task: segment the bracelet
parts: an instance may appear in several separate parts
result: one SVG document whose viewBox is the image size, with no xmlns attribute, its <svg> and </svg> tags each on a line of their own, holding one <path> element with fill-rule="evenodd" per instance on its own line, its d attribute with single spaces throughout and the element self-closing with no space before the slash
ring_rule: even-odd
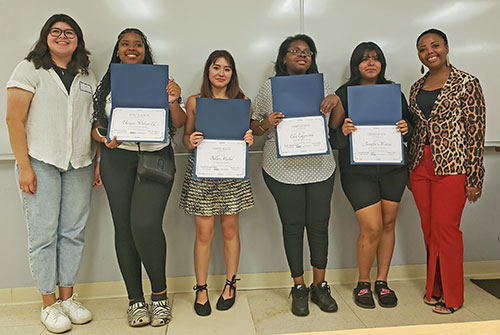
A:
<svg viewBox="0 0 500 335">
<path fill-rule="evenodd" d="M 264 120 L 265 119 L 261 119 L 259 122 L 259 126 L 258 124 L 259 129 L 263 132 L 264 132 L 268 131 L 262 127 L 262 123 Z"/>
<path fill-rule="evenodd" d="M 96 157 L 96 162 L 100 162 L 101 161 L 101 157 L 99 156 L 100 157 Z"/>
</svg>

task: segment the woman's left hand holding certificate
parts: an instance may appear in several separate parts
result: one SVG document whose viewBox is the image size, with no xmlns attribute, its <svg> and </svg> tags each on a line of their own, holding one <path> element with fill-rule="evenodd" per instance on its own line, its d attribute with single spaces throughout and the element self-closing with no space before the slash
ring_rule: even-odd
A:
<svg viewBox="0 0 500 335">
<path fill-rule="evenodd" d="M 169 103 L 173 103 L 177 101 L 180 98 L 181 90 L 180 86 L 175 82 L 173 78 L 170 78 L 166 88 L 167 93 L 169 98 L 168 99 Z"/>
</svg>

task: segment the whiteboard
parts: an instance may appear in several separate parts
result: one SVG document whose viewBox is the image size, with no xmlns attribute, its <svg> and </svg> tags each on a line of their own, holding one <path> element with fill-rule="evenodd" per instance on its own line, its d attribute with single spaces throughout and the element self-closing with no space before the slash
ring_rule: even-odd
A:
<svg viewBox="0 0 500 335">
<path fill-rule="evenodd" d="M 499 72 L 494 63 L 500 51 L 500 40 L 497 35 L 500 30 L 500 1 L 494 0 L 443 0 L 399 1 L 381 0 L 377 1 L 361 0 L 254 0 L 250 1 L 232 0 L 204 1 L 144 0 L 30 1 L 11 1 L 1 0 L 0 5 L 1 38 L 3 42 L 0 81 L 3 86 L 0 95 L 0 157 L 11 154 L 5 122 L 6 100 L 5 85 L 14 68 L 27 54 L 38 37 L 42 25 L 53 13 L 65 13 L 73 17 L 83 29 L 86 44 L 91 53 L 91 68 L 99 80 L 106 71 L 117 34 L 126 27 L 138 27 L 148 36 L 157 62 L 170 65 L 170 73 L 182 87 L 182 95 L 185 99 L 199 91 L 203 66 L 208 54 L 215 49 L 228 49 L 234 56 L 242 89 L 252 100 L 267 77 L 273 76 L 273 64 L 280 44 L 287 36 L 302 32 L 312 36 L 317 45 L 319 69 L 334 88 L 340 86 L 348 77 L 348 64 L 351 52 L 359 42 L 370 40 L 380 44 L 388 60 L 387 77 L 400 83 L 407 96 L 411 83 L 420 77 L 420 64 L 416 55 L 415 38 L 424 30 L 431 27 L 439 28 L 447 33 L 450 43 L 450 58 L 454 66 L 478 76 L 485 92 L 487 109 L 487 142 L 500 142 L 500 101 L 494 99 L 500 85 L 495 80 Z M 184 150 L 181 144 L 176 150 Z"/>
</svg>

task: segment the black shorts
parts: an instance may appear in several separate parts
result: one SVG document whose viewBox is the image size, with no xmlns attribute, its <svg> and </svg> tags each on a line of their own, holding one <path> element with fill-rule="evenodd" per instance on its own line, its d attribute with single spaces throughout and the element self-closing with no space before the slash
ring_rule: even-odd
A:
<svg viewBox="0 0 500 335">
<path fill-rule="evenodd" d="M 341 183 L 345 194 L 355 211 L 379 202 L 381 200 L 386 200 L 396 202 L 400 202 L 403 193 L 408 180 L 408 170 L 406 166 L 399 168 L 392 169 L 383 173 L 377 173 L 378 166 L 373 166 L 373 174 L 341 173 Z"/>
</svg>

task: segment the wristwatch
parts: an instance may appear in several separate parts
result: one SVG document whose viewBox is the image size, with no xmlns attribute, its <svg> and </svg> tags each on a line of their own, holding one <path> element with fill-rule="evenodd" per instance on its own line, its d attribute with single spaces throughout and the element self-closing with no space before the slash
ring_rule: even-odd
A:
<svg viewBox="0 0 500 335">
<path fill-rule="evenodd" d="M 175 101 L 174 101 L 169 104 L 172 104 L 176 103 L 181 104 L 182 102 L 182 97 L 177 98 Z"/>
</svg>

